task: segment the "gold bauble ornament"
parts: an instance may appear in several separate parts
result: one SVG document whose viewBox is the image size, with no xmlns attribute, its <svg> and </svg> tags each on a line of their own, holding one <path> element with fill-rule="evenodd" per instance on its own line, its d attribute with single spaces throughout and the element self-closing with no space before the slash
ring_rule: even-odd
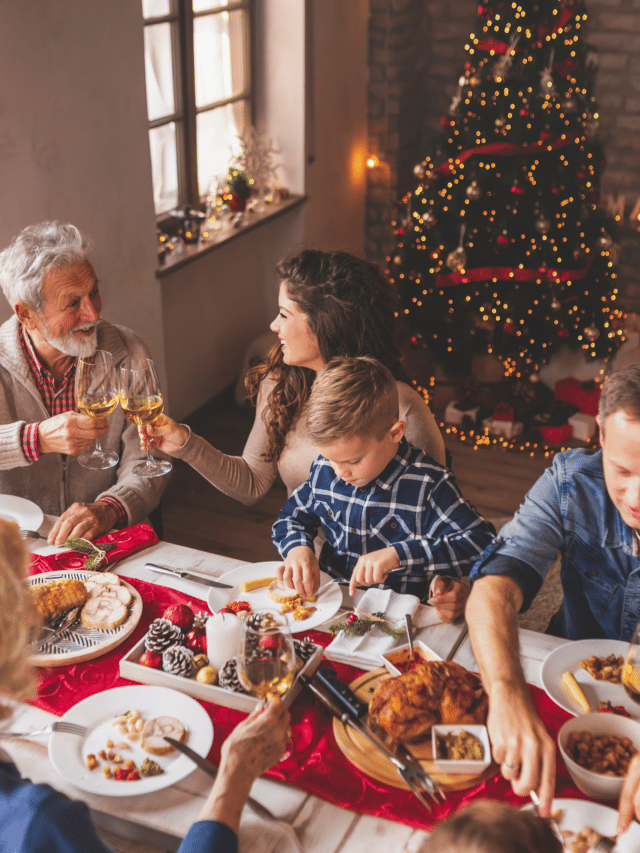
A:
<svg viewBox="0 0 640 853">
<path fill-rule="evenodd" d="M 597 239 L 597 244 L 600 248 L 605 249 L 609 249 L 613 243 L 613 239 L 609 233 L 603 232 Z"/>
<path fill-rule="evenodd" d="M 550 229 L 551 225 L 550 221 L 545 217 L 541 215 L 536 220 L 534 224 L 535 229 L 541 234 L 547 234 Z"/>
<path fill-rule="evenodd" d="M 474 180 L 466 189 L 466 196 L 471 200 L 477 200 L 482 196 L 482 191 L 478 184 Z"/>
<path fill-rule="evenodd" d="M 460 246 L 448 254 L 446 260 L 446 266 L 454 272 L 463 272 L 466 266 L 467 259 L 465 250 Z"/>
<path fill-rule="evenodd" d="M 476 87 L 481 84 L 481 80 L 479 76 L 474 74 L 469 79 L 469 83 L 472 87 Z"/>
<path fill-rule="evenodd" d="M 583 330 L 583 334 L 586 339 L 590 342 L 594 342 L 600 337 L 600 332 L 596 325 L 593 323 L 588 327 Z"/>
<path fill-rule="evenodd" d="M 214 684 L 218 676 L 218 672 L 214 667 L 210 666 L 205 666 L 199 669 L 195 679 L 200 683 L 207 684 Z"/>
</svg>

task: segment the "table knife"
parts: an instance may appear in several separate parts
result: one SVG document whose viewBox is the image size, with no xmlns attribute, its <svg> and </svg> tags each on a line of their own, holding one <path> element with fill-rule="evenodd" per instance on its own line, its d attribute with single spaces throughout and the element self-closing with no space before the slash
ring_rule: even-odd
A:
<svg viewBox="0 0 640 853">
<path fill-rule="evenodd" d="M 163 738 L 177 750 L 182 753 L 190 759 L 210 776 L 215 779 L 218 773 L 218 769 L 215 765 L 185 744 L 171 737 Z M 276 820 L 275 816 L 264 806 L 252 797 L 248 797 L 247 804 L 259 817 L 269 820 Z"/>
<path fill-rule="evenodd" d="M 194 574 L 185 570 L 177 569 L 146 562 L 145 567 L 153 571 L 167 574 L 204 585 L 219 588 L 230 589 L 234 588 L 231 585 L 222 583 L 211 578 Z"/>
</svg>

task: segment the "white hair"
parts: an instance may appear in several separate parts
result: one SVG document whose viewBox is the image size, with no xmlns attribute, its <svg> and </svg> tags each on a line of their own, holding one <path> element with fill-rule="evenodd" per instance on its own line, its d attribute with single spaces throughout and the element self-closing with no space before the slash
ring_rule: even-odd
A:
<svg viewBox="0 0 640 853">
<path fill-rule="evenodd" d="M 12 309 L 18 301 L 22 301 L 40 313 L 42 309 L 42 287 L 45 276 L 52 269 L 58 269 L 84 263 L 88 260 L 89 242 L 75 226 L 54 221 L 48 221 L 35 225 L 26 227 L 0 255 L 0 286 Z"/>
</svg>

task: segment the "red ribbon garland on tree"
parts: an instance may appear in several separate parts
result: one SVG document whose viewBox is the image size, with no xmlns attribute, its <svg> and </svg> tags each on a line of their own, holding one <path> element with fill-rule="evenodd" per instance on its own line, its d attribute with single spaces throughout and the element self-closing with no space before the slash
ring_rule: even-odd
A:
<svg viewBox="0 0 640 853">
<path fill-rule="evenodd" d="M 434 289 L 494 279 L 502 280 L 509 279 L 521 282 L 533 281 L 539 278 L 553 278 L 557 281 L 579 280 L 586 277 L 592 265 L 593 259 L 589 259 L 587 265 L 580 270 L 560 271 L 546 268 L 532 269 L 525 269 L 505 267 L 482 267 L 462 272 L 458 272 L 437 276 Z"/>
</svg>

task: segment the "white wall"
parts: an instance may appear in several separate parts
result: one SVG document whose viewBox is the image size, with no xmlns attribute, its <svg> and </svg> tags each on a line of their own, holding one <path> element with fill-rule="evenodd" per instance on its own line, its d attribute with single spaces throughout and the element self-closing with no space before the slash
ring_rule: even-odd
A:
<svg viewBox="0 0 640 853">
<path fill-rule="evenodd" d="M 102 284 L 105 317 L 135 328 L 147 340 L 159 365 L 171 414 L 182 418 L 236 380 L 248 343 L 267 328 L 276 308 L 275 263 L 282 256 L 305 245 L 363 252 L 367 118 L 366 99 L 368 0 L 258 0 L 262 40 L 260 59 L 264 69 L 264 111 L 258 117 L 281 147 L 283 163 L 282 182 L 310 197 L 305 205 L 161 278 L 156 278 L 155 228 L 146 119 L 141 8 L 139 0 L 38 0 L 10 0 L 2 4 L 0 104 L 0 248 L 26 225 L 51 218 L 75 223 L 95 241 L 94 263 Z M 311 42 L 307 53 L 305 12 L 312 23 Z M 305 101 L 312 96 L 313 112 L 305 116 Z M 9 306 L 0 306 L 0 321 L 10 315 Z M 316 160 L 307 163 L 311 149 Z"/>
<path fill-rule="evenodd" d="M 130 0 L 42 2 L 12 0 L 2 4 L 0 100 L 0 247 L 4 247 L 23 227 L 49 218 L 72 222 L 92 238 L 94 266 L 102 285 L 104 317 L 136 329 L 148 342 L 162 372 L 164 354 L 160 294 L 156 278 L 155 229 L 146 120 L 141 3 Z M 12 310 L 0 296 L 0 321 L 9 316 Z"/>
</svg>

